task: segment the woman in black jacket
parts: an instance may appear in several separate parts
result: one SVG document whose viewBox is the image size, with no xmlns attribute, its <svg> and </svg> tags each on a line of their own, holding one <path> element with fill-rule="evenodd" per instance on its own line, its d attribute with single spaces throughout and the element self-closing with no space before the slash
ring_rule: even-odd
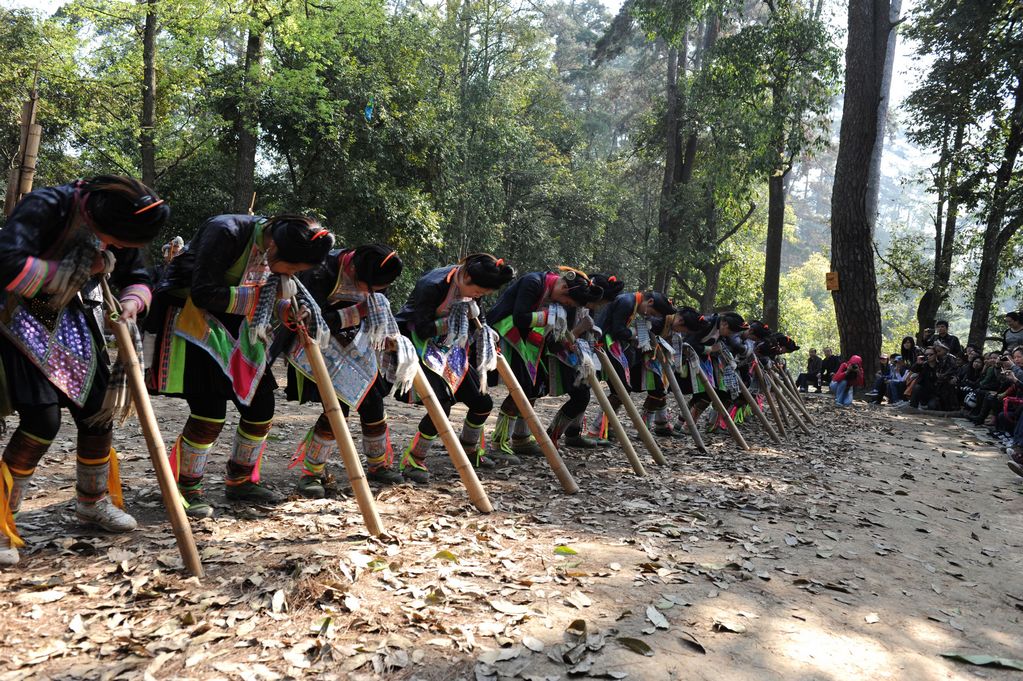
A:
<svg viewBox="0 0 1023 681">
<path fill-rule="evenodd" d="M 370 333 L 373 325 L 390 323 L 396 336 L 397 330 L 385 292 L 403 271 L 403 262 L 393 248 L 380 244 L 370 244 L 351 249 L 332 250 L 318 267 L 297 276 L 321 310 L 332 337 L 328 351 L 323 352 L 344 416 L 354 407 L 359 415 L 362 434 L 362 449 L 367 462 L 367 479 L 384 484 L 400 483 L 403 478 L 393 465 L 393 452 L 384 401 L 392 385 L 381 372 L 376 349 L 368 342 L 352 346 L 361 330 Z M 326 464 L 338 449 L 328 417 L 322 413 L 297 448 L 290 468 L 302 464 L 298 492 L 309 499 L 325 497 Z M 321 397 L 302 345 L 289 325 L 283 325 L 276 335 L 271 355 L 285 354 L 288 360 L 286 398 L 291 401 L 321 403 Z"/>
<path fill-rule="evenodd" d="M 486 393 L 476 360 L 497 351 L 493 331 L 484 324 L 478 329 L 473 328 L 481 317 L 479 301 L 508 283 L 514 276 L 514 268 L 495 256 L 481 253 L 467 256 L 460 263 L 434 269 L 419 279 L 406 303 L 396 316 L 400 329 L 414 343 L 426 376 L 446 414 L 455 402 L 464 403 L 468 409 L 459 438 L 476 467 L 495 465 L 485 454 L 482 429 L 493 407 L 492 398 Z M 404 452 L 401 461 L 401 472 L 407 478 L 422 485 L 430 481 L 426 455 L 439 432 L 428 414 L 420 422 L 416 435 Z M 405 397 L 410 401 L 414 398 L 414 390 Z"/>
<path fill-rule="evenodd" d="M 23 545 L 12 519 L 34 470 L 60 429 L 61 408 L 67 408 L 78 429 L 77 455 L 76 515 L 83 521 L 116 533 L 135 529 L 136 521 L 111 501 L 107 491 L 111 468 L 113 408 L 124 407 L 124 383 L 112 380 L 103 333 L 102 295 L 98 275 L 107 274 L 119 293 L 121 319 L 133 322 L 151 301 L 149 273 L 138 249 L 153 239 L 169 218 L 169 208 L 152 190 L 135 180 L 112 175 L 32 191 L 17 205 L 0 234 L 0 352 L 5 384 L 2 391 L 6 408 L 19 412 L 19 424 L 5 448 L 0 466 L 0 566 L 18 563 L 17 547 Z"/>
<path fill-rule="evenodd" d="M 593 328 L 593 319 L 588 315 L 577 315 L 577 309 L 600 299 L 603 292 L 583 271 L 563 266 L 556 272 L 533 272 L 522 276 L 508 287 L 487 314 L 488 320 L 501 337 L 503 353 L 530 402 L 547 393 L 551 369 L 560 372 L 568 368 L 556 359 L 562 348 Z M 492 440 L 494 445 L 508 456 L 524 455 L 535 456 L 543 455 L 510 395 L 504 400 Z M 568 388 L 569 402 L 563 409 L 563 415 L 573 421 L 584 413 L 589 400 L 589 387 L 584 384 Z M 557 379 L 563 386 L 570 383 L 562 376 Z"/>
<path fill-rule="evenodd" d="M 149 330 L 157 334 L 155 357 L 149 373 L 150 389 L 171 396 L 183 397 L 189 403 L 190 415 L 171 452 L 171 463 L 187 514 L 198 517 L 210 517 L 213 512 L 203 493 L 202 482 L 209 454 L 225 423 L 227 402 L 234 402 L 241 417 L 235 435 L 225 478 L 227 499 L 257 503 L 279 503 L 284 497 L 260 483 L 260 463 L 274 415 L 274 391 L 277 383 L 267 368 L 271 318 L 282 311 L 291 296 L 291 276 L 320 264 L 333 245 L 333 236 L 314 219 L 295 215 L 282 215 L 270 218 L 246 215 L 223 215 L 210 218 L 200 227 L 182 254 L 173 260 L 159 285 Z M 317 307 L 313 301 L 304 302 L 311 309 Z"/>
</svg>

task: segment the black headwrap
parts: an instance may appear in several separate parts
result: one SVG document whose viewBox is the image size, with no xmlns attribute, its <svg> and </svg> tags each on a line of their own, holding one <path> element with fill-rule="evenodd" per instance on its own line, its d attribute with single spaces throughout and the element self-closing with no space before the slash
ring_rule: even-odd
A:
<svg viewBox="0 0 1023 681">
<path fill-rule="evenodd" d="M 514 269 L 503 260 L 496 258 L 492 255 L 483 253 L 469 255 L 463 259 L 462 264 L 472 284 L 479 286 L 486 289 L 497 290 L 512 280 L 515 275 Z"/>
<path fill-rule="evenodd" d="M 357 279 L 371 286 L 388 286 L 396 280 L 403 270 L 403 262 L 394 249 L 384 244 L 375 243 L 357 247 L 354 252 L 352 262 Z"/>
<path fill-rule="evenodd" d="M 169 219 L 171 209 L 152 189 L 137 180 L 121 176 L 105 175 L 86 180 L 79 187 L 79 195 L 87 215 L 94 229 L 122 241 L 135 244 L 146 243 L 154 239 Z"/>
<path fill-rule="evenodd" d="M 590 277 L 592 285 L 599 286 L 602 290 L 602 299 L 609 302 L 614 300 L 617 296 L 623 292 L 625 285 L 615 275 L 601 274 L 595 274 Z"/>
<path fill-rule="evenodd" d="M 754 320 L 749 322 L 749 336 L 758 340 L 765 340 L 770 337 L 772 332 L 768 327 L 768 326 L 759 321 Z"/>
<path fill-rule="evenodd" d="M 283 214 L 269 218 L 268 230 L 277 248 L 277 258 L 284 262 L 298 264 L 318 264 L 324 259 L 333 246 L 335 238 L 313 218 L 305 216 L 289 214 Z"/>
<path fill-rule="evenodd" d="M 649 292 L 645 295 L 652 299 L 653 303 L 652 308 L 659 314 L 665 316 L 675 313 L 675 309 L 668 297 L 659 292 Z"/>
<path fill-rule="evenodd" d="M 598 286 L 592 283 L 589 277 L 583 272 L 574 268 L 566 266 L 559 266 L 559 270 L 562 278 L 566 283 L 568 287 L 567 293 L 569 297 L 579 305 L 583 305 L 600 300 L 603 294 L 603 290 Z"/>
<path fill-rule="evenodd" d="M 744 320 L 742 316 L 735 312 L 725 312 L 720 315 L 720 320 L 725 321 L 733 332 L 738 332 L 750 327 Z"/>
</svg>

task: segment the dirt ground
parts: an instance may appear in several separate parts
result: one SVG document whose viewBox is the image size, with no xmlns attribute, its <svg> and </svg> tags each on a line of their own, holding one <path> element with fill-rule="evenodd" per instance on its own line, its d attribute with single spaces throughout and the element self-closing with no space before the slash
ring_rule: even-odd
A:
<svg viewBox="0 0 1023 681">
<path fill-rule="evenodd" d="M 637 443 L 649 476 L 636 478 L 620 449 L 563 451 L 581 492 L 567 496 L 541 458 L 481 476 L 496 512 L 484 516 L 473 510 L 443 450 L 433 452 L 434 485 L 375 489 L 389 539 L 367 538 L 356 505 L 343 488 L 325 501 L 292 500 L 274 509 L 233 508 L 223 501 L 221 475 L 230 439 L 226 435 L 213 453 L 208 486 L 219 516 L 193 525 L 208 575 L 201 581 L 183 574 L 137 423 L 117 432 L 128 508 L 140 518 L 140 530 L 125 536 L 97 536 L 76 526 L 72 512 L 74 428 L 67 423 L 36 478 L 18 523 L 28 544 L 21 565 L 0 575 L 0 680 L 174 678 L 268 680 L 302 677 L 332 679 L 556 679 L 577 678 L 785 680 L 1023 678 L 1021 671 L 968 665 L 941 656 L 948 651 L 1023 659 L 1023 486 L 983 432 L 965 428 L 962 421 L 904 414 L 860 404 L 838 411 L 826 396 L 809 395 L 814 434 L 790 433 L 784 446 L 773 446 L 753 422 L 742 425 L 753 449 L 743 453 L 723 434 L 708 437 L 709 455 L 699 454 L 686 439 L 660 439 L 670 465 L 658 468 Z M 292 491 L 297 472 L 286 468 L 291 451 L 318 413 L 281 401 L 263 477 L 282 491 Z M 156 399 L 165 441 L 175 437 L 187 415 L 183 401 Z M 393 404 L 394 445 L 405 445 L 422 411 Z M 541 400 L 541 416 L 548 420 L 559 401 Z"/>
</svg>

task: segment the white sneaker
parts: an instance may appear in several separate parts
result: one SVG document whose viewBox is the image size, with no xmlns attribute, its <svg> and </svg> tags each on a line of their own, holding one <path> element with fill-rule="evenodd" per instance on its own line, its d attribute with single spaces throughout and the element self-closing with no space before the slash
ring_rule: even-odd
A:
<svg viewBox="0 0 1023 681">
<path fill-rule="evenodd" d="M 76 500 L 76 513 L 79 520 L 87 524 L 97 525 L 106 531 L 118 533 L 128 532 L 137 528 L 137 522 L 133 517 L 113 504 L 109 497 L 105 497 L 94 503 L 87 503 Z"/>
<path fill-rule="evenodd" d="M 18 551 L 15 547 L 11 546 L 9 538 L 5 535 L 0 534 L 0 567 L 15 566 L 19 561 L 20 557 Z"/>
</svg>

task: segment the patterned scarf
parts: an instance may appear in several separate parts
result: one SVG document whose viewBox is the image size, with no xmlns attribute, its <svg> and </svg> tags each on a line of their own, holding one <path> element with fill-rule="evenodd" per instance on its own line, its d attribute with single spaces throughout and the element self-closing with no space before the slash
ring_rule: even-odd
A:
<svg viewBox="0 0 1023 681">
<path fill-rule="evenodd" d="M 592 338 L 595 333 L 599 337 L 601 332 L 595 325 L 592 330 L 575 340 L 576 347 L 580 362 L 574 378 L 574 385 L 579 386 L 586 382 L 590 373 L 595 371 L 598 364 L 593 346 Z M 584 307 L 578 310 L 577 321 L 582 321 L 591 316 L 589 309 Z"/>
<path fill-rule="evenodd" d="M 459 300 L 451 303 L 448 311 L 447 322 L 448 333 L 444 342 L 445 346 L 450 348 L 457 347 L 465 348 L 470 341 L 469 322 L 469 312 L 474 300 Z"/>
<path fill-rule="evenodd" d="M 736 361 L 727 347 L 721 344 L 720 354 L 723 361 L 722 381 L 729 394 L 734 401 L 740 394 L 739 383 L 740 379 L 736 372 Z"/>
<path fill-rule="evenodd" d="M 477 368 L 480 379 L 480 387 L 483 394 L 487 394 L 487 373 L 497 369 L 497 346 L 499 335 L 485 323 L 481 323 L 481 327 L 477 330 L 475 342 L 477 361 Z"/>
<path fill-rule="evenodd" d="M 383 293 L 377 292 L 365 293 L 350 291 L 348 295 L 355 295 L 365 301 L 367 306 L 367 315 L 362 319 L 360 329 L 353 342 L 361 349 L 371 349 L 376 352 L 379 373 L 390 383 L 398 394 L 406 392 L 411 388 L 418 369 L 418 357 L 414 344 L 400 333 L 397 322 L 391 309 L 389 300 Z M 387 350 L 388 344 L 394 344 L 394 352 Z"/>
<path fill-rule="evenodd" d="M 365 333 L 372 349 L 379 351 L 386 347 L 387 341 L 397 338 L 400 334 L 396 320 L 391 310 L 389 301 L 385 295 L 379 292 L 374 292 L 366 295 L 367 315 L 362 321 L 360 336 Z"/>
<path fill-rule="evenodd" d="M 672 332 L 670 339 L 670 343 L 672 347 L 672 364 L 676 371 L 680 371 L 686 364 L 686 354 L 684 351 L 685 344 L 683 334 L 676 332 Z"/>
<path fill-rule="evenodd" d="M 565 340 L 568 336 L 568 323 L 567 312 L 563 306 L 557 303 L 551 302 L 547 308 L 547 317 L 545 335 L 556 341 L 560 341 Z"/>
<path fill-rule="evenodd" d="M 83 219 L 77 218 L 78 222 L 73 226 L 69 235 L 66 249 L 56 271 L 44 289 L 52 297 L 47 303 L 55 309 L 62 309 L 68 305 L 92 275 L 92 264 L 97 254 L 102 253 L 104 258 L 104 273 L 112 272 L 114 264 L 113 254 L 102 249 L 102 244 Z"/>
<path fill-rule="evenodd" d="M 259 297 L 249 330 L 249 340 L 253 343 L 261 341 L 268 345 L 272 340 L 272 326 L 276 304 L 279 299 L 292 299 L 296 301 L 300 310 L 304 307 L 311 313 L 304 321 L 309 337 L 322 348 L 326 348 L 330 337 L 327 324 L 323 318 L 319 306 L 299 279 L 286 275 L 272 274 L 264 286 L 260 288 Z"/>
<path fill-rule="evenodd" d="M 646 317 L 638 316 L 634 319 L 633 326 L 636 334 L 637 346 L 642 351 L 650 351 L 654 348 L 651 343 L 651 323 Z"/>
<path fill-rule="evenodd" d="M 381 375 L 392 385 L 395 394 L 405 394 L 412 388 L 414 379 L 418 370 L 419 359 L 414 345 L 410 339 L 400 334 L 394 338 L 396 345 L 395 352 L 380 352 L 378 360 Z"/>
<path fill-rule="evenodd" d="M 116 360 L 110 370 L 109 378 L 101 407 L 97 413 L 85 420 L 85 424 L 90 427 L 104 426 L 111 423 L 121 425 L 133 414 L 134 410 L 128 383 L 126 363 L 128 358 L 124 349 L 119 347 Z M 139 365 L 144 364 L 141 333 L 134 321 L 111 321 L 111 323 L 123 323 L 129 331 Z M 100 280 L 105 304 L 108 309 L 115 312 L 120 310 L 120 304 L 114 299 L 105 276 Z"/>
</svg>

